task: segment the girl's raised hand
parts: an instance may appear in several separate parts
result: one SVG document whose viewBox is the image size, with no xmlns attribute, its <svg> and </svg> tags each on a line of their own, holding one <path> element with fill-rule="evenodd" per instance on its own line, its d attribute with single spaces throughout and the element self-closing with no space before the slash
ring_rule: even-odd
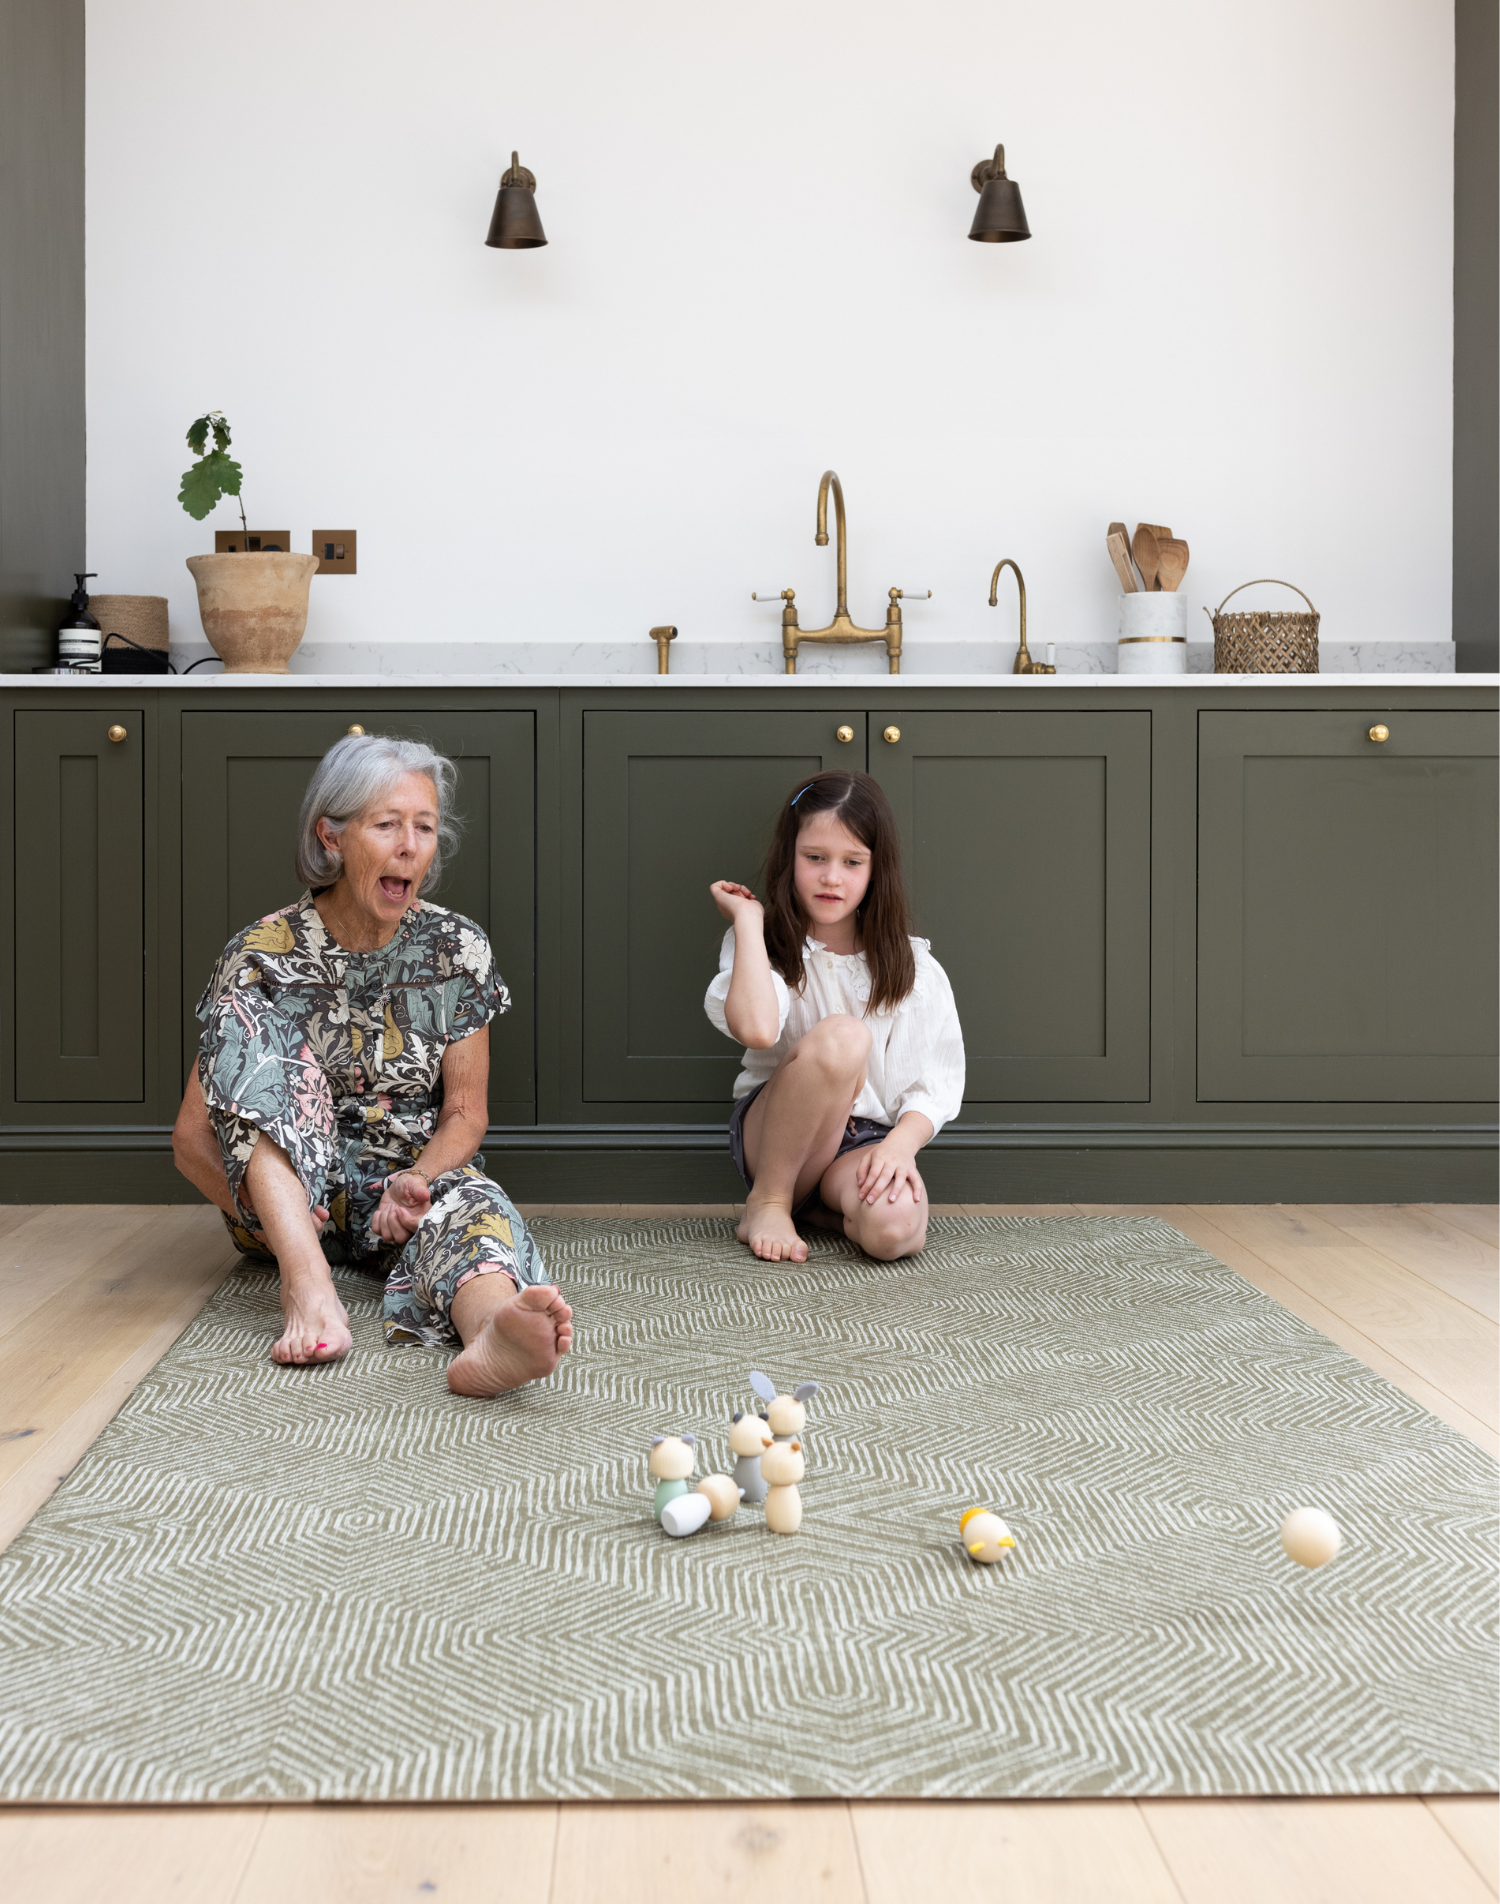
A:
<svg viewBox="0 0 1500 1904">
<path fill-rule="evenodd" d="M 763 916 L 763 908 L 751 889 L 737 882 L 723 880 L 712 883 L 709 890 L 721 915 L 733 923 L 749 909 L 759 916 Z"/>
<path fill-rule="evenodd" d="M 913 1202 L 920 1203 L 925 1199 L 925 1186 L 912 1158 L 901 1144 L 889 1138 L 860 1152 L 856 1175 L 858 1194 L 863 1202 L 873 1205 L 884 1192 L 892 1203 L 897 1200 L 904 1186 L 909 1186 Z"/>
</svg>

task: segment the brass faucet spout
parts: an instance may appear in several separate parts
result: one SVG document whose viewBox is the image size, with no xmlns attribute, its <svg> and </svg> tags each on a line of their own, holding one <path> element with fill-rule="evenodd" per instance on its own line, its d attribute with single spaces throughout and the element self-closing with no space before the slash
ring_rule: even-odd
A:
<svg viewBox="0 0 1500 1904">
<path fill-rule="evenodd" d="M 1027 620 L 1025 583 L 1019 566 L 1013 559 L 1003 558 L 996 566 L 992 576 L 989 598 L 989 606 L 998 606 L 998 583 L 1001 572 L 1008 567 L 1013 570 L 1017 582 L 1019 601 L 1019 646 L 1013 669 L 1015 674 L 1044 673 L 1056 673 L 1055 667 L 1048 664 L 1034 662 L 1027 647 Z"/>
<path fill-rule="evenodd" d="M 820 547 L 827 545 L 827 504 L 830 484 L 834 495 L 836 540 L 837 598 L 834 622 L 847 619 L 847 562 L 845 506 L 841 483 L 837 473 L 830 469 L 822 477 L 818 494 L 815 544 Z"/>
</svg>

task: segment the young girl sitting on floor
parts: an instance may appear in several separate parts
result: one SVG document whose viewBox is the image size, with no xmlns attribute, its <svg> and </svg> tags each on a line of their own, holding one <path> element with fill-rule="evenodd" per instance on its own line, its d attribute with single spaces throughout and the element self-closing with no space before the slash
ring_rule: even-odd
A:
<svg viewBox="0 0 1500 1904">
<path fill-rule="evenodd" d="M 890 1261 L 918 1253 L 926 1241 L 927 1201 L 914 1156 L 961 1107 L 965 1074 L 962 1034 L 949 981 L 924 940 L 912 937 L 894 817 L 878 784 L 865 773 L 825 770 L 793 790 L 780 814 L 763 872 L 764 904 L 745 885 L 721 879 L 709 888 L 721 914 L 731 921 L 704 1007 L 715 1027 L 747 1047 L 730 1125 L 730 1151 L 750 1194 L 738 1235 L 763 1260 L 805 1261 L 808 1249 L 795 1228 L 795 1218 L 840 1230 L 870 1256 Z"/>
</svg>

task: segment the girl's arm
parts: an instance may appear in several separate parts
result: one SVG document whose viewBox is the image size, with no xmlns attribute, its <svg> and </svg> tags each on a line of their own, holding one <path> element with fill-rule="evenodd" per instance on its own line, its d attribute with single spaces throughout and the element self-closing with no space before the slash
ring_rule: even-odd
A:
<svg viewBox="0 0 1500 1904">
<path fill-rule="evenodd" d="M 373 1234 L 404 1245 L 431 1207 L 430 1181 L 451 1170 L 469 1163 L 483 1142 L 488 1122 L 487 1091 L 489 1060 L 489 1024 L 465 1038 L 451 1042 L 444 1051 L 441 1066 L 443 1101 L 434 1133 L 412 1168 L 392 1176 L 370 1223 Z"/>
<path fill-rule="evenodd" d="M 729 881 L 716 881 L 709 889 L 722 916 L 730 920 L 735 931 L 735 955 L 732 975 L 724 1014 L 732 1036 L 751 1050 L 773 1047 L 780 1035 L 780 1009 L 765 942 L 763 908 L 748 887 Z"/>
</svg>

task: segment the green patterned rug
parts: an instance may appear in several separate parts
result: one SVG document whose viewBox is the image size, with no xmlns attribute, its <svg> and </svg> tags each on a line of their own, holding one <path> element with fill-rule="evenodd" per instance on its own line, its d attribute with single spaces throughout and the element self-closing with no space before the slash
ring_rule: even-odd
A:
<svg viewBox="0 0 1500 1904">
<path fill-rule="evenodd" d="M 238 1272 L 179 1341 L 0 1563 L 0 1797 L 82 1801 L 1446 1792 L 1495 1788 L 1495 1466 L 1467 1441 L 1163 1224 L 1149 1218 L 947 1219 L 914 1267 L 868 1263 L 840 1240 L 819 1239 L 806 1266 L 752 1267 L 721 1221 L 538 1223 L 539 1241 L 577 1311 L 578 1347 L 554 1382 L 490 1404 L 450 1397 L 440 1354 L 381 1344 L 378 1286 L 346 1276 L 357 1349 L 340 1366 L 289 1372 L 265 1360 L 277 1313 L 269 1276 Z M 786 1387 L 814 1377 L 803 1532 L 778 1539 L 754 1509 L 677 1542 L 650 1521 L 646 1453 L 652 1432 L 697 1429 L 710 1472 L 727 1466 L 728 1407 L 746 1403 L 752 1366 Z M 1280 1518 L 1302 1503 L 1326 1506 L 1344 1529 L 1344 1554 L 1317 1574 L 1294 1568 L 1277 1544 Z M 958 1544 L 957 1517 L 968 1504 L 996 1506 L 1018 1540 L 1002 1565 L 976 1567 Z"/>
</svg>

